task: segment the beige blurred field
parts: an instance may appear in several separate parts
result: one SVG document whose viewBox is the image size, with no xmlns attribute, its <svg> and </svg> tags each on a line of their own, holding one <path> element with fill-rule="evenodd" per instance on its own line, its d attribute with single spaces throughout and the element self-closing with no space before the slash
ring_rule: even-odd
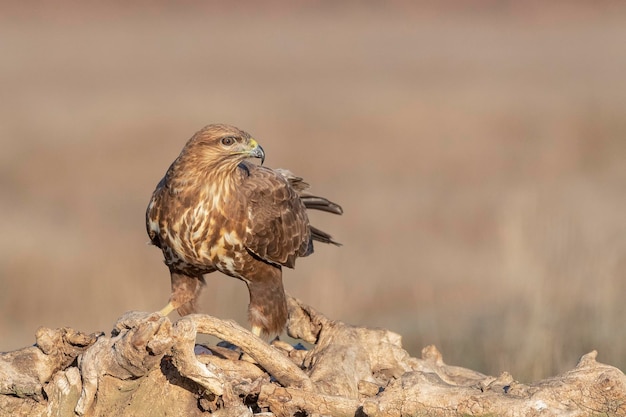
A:
<svg viewBox="0 0 626 417">
<path fill-rule="evenodd" d="M 117 317 L 127 310 L 155 311 L 163 306 L 169 296 L 169 276 L 158 249 L 147 245 L 143 215 L 153 188 L 186 141 L 197 129 L 211 122 L 230 122 L 252 133 L 267 152 L 267 166 L 289 168 L 313 184 L 314 190 L 344 205 L 344 217 L 312 214 L 312 222 L 345 243 L 341 248 L 317 246 L 315 254 L 284 273 L 287 290 L 329 316 L 356 324 L 389 328 L 402 334 L 406 348 L 415 356 L 427 344 L 436 344 L 448 362 L 492 374 L 508 371 L 521 381 L 545 377 L 572 367 L 580 355 L 598 348 L 600 361 L 626 368 L 626 8 L 610 2 L 550 4 L 484 1 L 477 3 L 396 3 L 384 8 L 304 2 L 222 7 L 189 3 L 184 7 L 148 2 L 129 8 L 122 2 L 103 8 L 71 3 L 0 4 L 0 351 L 32 344 L 37 326 L 70 326 L 88 332 L 110 330 Z M 242 283 L 214 273 L 202 299 L 204 312 L 246 323 L 247 291 Z"/>
</svg>

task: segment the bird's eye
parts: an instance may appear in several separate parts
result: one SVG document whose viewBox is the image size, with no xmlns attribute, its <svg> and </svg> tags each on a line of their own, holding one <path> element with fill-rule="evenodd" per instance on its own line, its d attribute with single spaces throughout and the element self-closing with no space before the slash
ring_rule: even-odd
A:
<svg viewBox="0 0 626 417">
<path fill-rule="evenodd" d="M 225 137 L 221 139 L 221 141 L 222 145 L 227 146 L 228 146 L 232 145 L 235 141 L 235 139 L 231 137 Z"/>
</svg>

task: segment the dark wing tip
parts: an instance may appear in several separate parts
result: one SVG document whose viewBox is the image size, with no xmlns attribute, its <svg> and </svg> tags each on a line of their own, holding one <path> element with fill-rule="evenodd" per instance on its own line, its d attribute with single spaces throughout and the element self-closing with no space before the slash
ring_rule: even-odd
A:
<svg viewBox="0 0 626 417">
<path fill-rule="evenodd" d="M 312 240 L 315 240 L 323 243 L 332 244 L 336 246 L 342 246 L 342 244 L 334 240 L 333 239 L 331 235 L 313 226 L 309 226 L 310 228 Z"/>
<path fill-rule="evenodd" d="M 308 195 L 301 195 L 300 198 L 307 209 L 313 209 L 327 212 L 339 215 L 343 214 L 343 210 L 341 206 L 325 198 L 316 196 Z"/>
</svg>

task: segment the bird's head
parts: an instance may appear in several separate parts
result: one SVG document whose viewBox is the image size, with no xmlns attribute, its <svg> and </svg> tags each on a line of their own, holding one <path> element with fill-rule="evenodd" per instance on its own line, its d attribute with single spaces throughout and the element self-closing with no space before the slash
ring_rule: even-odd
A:
<svg viewBox="0 0 626 417">
<path fill-rule="evenodd" d="M 263 149 L 248 133 L 233 126 L 222 124 L 213 124 L 205 127 L 196 133 L 187 143 L 182 151 L 181 155 L 195 160 L 205 166 L 211 166 L 230 167 L 234 168 L 247 158 L 260 158 L 263 165 L 265 155 Z"/>
</svg>

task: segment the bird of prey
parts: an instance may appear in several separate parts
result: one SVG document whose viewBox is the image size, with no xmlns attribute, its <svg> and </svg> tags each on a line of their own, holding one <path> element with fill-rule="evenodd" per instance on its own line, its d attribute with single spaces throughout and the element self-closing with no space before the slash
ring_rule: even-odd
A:
<svg viewBox="0 0 626 417">
<path fill-rule="evenodd" d="M 315 209 L 342 215 L 342 207 L 326 199 L 307 193 L 308 184 L 288 171 L 279 169 L 273 170 L 263 166 L 265 155 L 262 147 L 247 133 L 235 127 L 222 124 L 213 124 L 205 127 L 193 135 L 156 187 L 146 211 L 146 228 L 152 244 L 161 249 L 171 276 L 171 294 L 168 305 L 159 312 L 165 316 L 175 309 L 181 316 L 196 312 L 197 299 L 205 283 L 204 275 L 216 271 L 244 281 L 248 287 L 250 300 L 247 314 L 254 334 L 267 337 L 280 334 L 287 322 L 287 306 L 282 280 L 282 267 L 294 268 L 296 259 L 313 253 L 313 240 L 339 245 L 330 235 L 310 225 L 306 209 Z M 253 164 L 249 158 L 261 158 L 261 165 Z"/>
</svg>

